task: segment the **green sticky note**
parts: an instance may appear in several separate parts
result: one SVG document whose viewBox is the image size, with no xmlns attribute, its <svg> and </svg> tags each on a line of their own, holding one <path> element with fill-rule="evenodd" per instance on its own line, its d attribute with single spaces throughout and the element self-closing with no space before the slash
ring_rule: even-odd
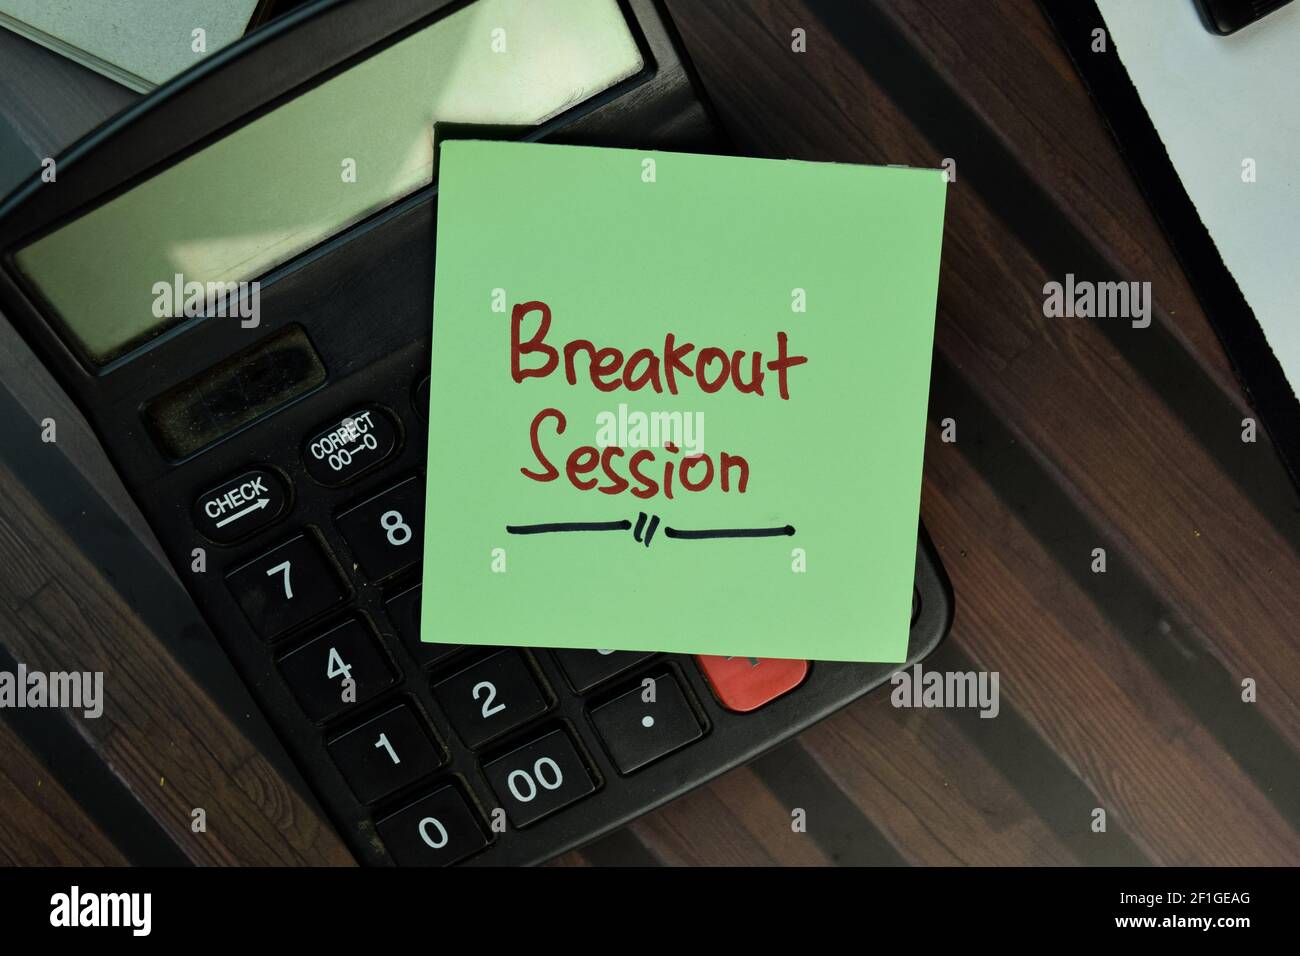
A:
<svg viewBox="0 0 1300 956">
<path fill-rule="evenodd" d="M 662 651 L 737 656 L 892 662 L 905 660 L 910 621 L 924 437 L 945 192 L 942 172 L 535 144 L 457 141 L 442 145 L 433 330 L 422 637 L 430 642 Z"/>
</svg>

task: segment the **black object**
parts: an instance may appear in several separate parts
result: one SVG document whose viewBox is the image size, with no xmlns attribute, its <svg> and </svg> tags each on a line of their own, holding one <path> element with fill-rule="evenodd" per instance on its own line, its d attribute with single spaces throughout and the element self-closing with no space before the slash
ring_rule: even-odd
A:
<svg viewBox="0 0 1300 956">
<path fill-rule="evenodd" d="M 374 717 L 329 743 L 330 755 L 361 802 L 372 803 L 404 787 L 418 782 L 436 771 L 441 763 L 440 755 L 410 705 L 401 704 Z"/>
<path fill-rule="evenodd" d="M 340 577 L 313 534 L 309 531 L 298 535 L 229 572 L 226 577 L 230 591 L 240 606 L 253 630 L 268 641 L 343 602 L 346 592 Z"/>
<path fill-rule="evenodd" d="M 1206 28 L 1212 32 L 1224 35 L 1229 35 L 1285 6 L 1290 0 L 1195 0 L 1197 9 Z"/>
<path fill-rule="evenodd" d="M 417 476 L 407 479 L 373 497 L 346 509 L 338 515 L 336 522 L 364 574 L 379 581 L 420 561 L 424 538 L 423 519 L 425 487 L 422 479 Z"/>
<path fill-rule="evenodd" d="M 592 709 L 591 717 L 598 734 L 621 774 L 630 774 L 699 739 L 704 731 L 681 687 L 669 672 L 651 677 L 607 703 Z"/>
<path fill-rule="evenodd" d="M 255 468 L 228 479 L 201 494 L 194 503 L 192 515 L 195 526 L 209 540 L 225 544 L 232 543 L 273 523 L 283 512 L 288 501 L 288 495 L 284 483 L 271 469 Z"/>
<path fill-rule="evenodd" d="M 397 636 L 401 638 L 414 658 L 423 664 L 432 665 L 461 649 L 459 645 L 421 641 L 420 626 L 422 587 L 421 583 L 415 583 L 387 598 L 386 605 L 388 616 L 396 631 Z"/>
<path fill-rule="evenodd" d="M 451 724 L 468 747 L 478 748 L 497 737 L 526 725 L 548 709 L 546 697 L 521 656 L 514 649 L 498 652 L 434 684 L 434 694 Z"/>
<path fill-rule="evenodd" d="M 563 729 L 556 729 L 535 740 L 529 742 L 484 765 L 483 772 L 512 825 L 523 828 L 593 793 L 596 788 L 596 782 L 569 734 Z"/>
<path fill-rule="evenodd" d="M 265 416 L 325 383 L 326 371 L 302 329 L 295 324 L 246 347 L 213 366 L 202 371 L 145 404 L 144 416 L 162 453 L 178 460 L 189 456 Z"/>
<path fill-rule="evenodd" d="M 573 689 L 579 693 L 585 692 L 625 671 L 653 655 L 647 652 L 607 651 L 583 649 L 571 649 L 554 651 Z"/>
<path fill-rule="evenodd" d="M 0 197 L 7 195 L 10 190 L 18 185 L 39 167 L 39 161 L 35 153 L 12 126 L 6 121 L 0 118 Z"/>
<path fill-rule="evenodd" d="M 455 786 L 445 786 L 390 815 L 378 823 L 377 830 L 388 851 L 398 864 L 410 866 L 443 866 L 458 862 L 487 846 L 488 842 L 477 814 Z"/>
<path fill-rule="evenodd" d="M 327 423 L 310 436 L 303 450 L 303 460 L 308 474 L 321 485 L 334 486 L 346 484 L 383 463 L 398 447 L 398 433 L 389 414 L 379 407 L 369 406 L 350 410 L 338 418 Z"/>
<path fill-rule="evenodd" d="M 85 413 L 189 591 L 302 772 L 359 859 L 371 864 L 533 863 L 584 842 L 762 752 L 886 680 L 895 666 L 815 662 L 803 682 L 746 714 L 721 707 L 694 659 L 682 656 L 463 648 L 446 622 L 430 622 L 439 645 L 419 644 L 420 574 L 407 549 L 416 546 L 426 453 L 422 383 L 429 365 L 436 185 L 408 197 L 261 278 L 260 339 L 235 349 L 225 324 L 205 321 L 153 342 L 139 356 L 106 370 L 89 369 L 60 337 L 57 323 L 19 280 L 12 255 L 27 242 L 226 133 L 244 121 L 459 6 L 439 0 L 329 0 L 295 10 L 213 56 L 74 146 L 61 160 L 58 190 L 31 180 L 0 208 L 0 305 Z M 723 151 L 723 144 L 658 2 L 629 0 L 622 7 L 647 63 L 643 72 L 520 137 L 641 148 Z M 286 500 L 272 521 L 231 542 L 214 542 L 212 522 L 195 515 L 194 505 L 241 476 L 263 473 L 283 482 Z M 936 557 L 922 532 L 915 566 L 920 605 L 911 630 L 909 660 L 921 659 L 939 643 L 951 620 L 951 595 Z M 627 696 L 649 675 L 659 687 L 663 735 L 653 742 L 626 738 Z M 258 382 L 281 383 L 240 405 L 229 385 L 254 364 Z M 502 701 L 524 714 L 501 724 L 483 713 Z M 402 764 L 406 748 L 416 765 L 408 777 L 379 740 L 384 735 Z"/>
<path fill-rule="evenodd" d="M 1106 27 L 1093 0 L 1038 0 L 1093 97 L 1124 158 L 1157 217 L 1191 285 L 1223 345 L 1248 400 L 1269 432 L 1294 484 L 1300 490 L 1300 403 L 1253 313 L 1184 188 L 1155 129 L 1112 43 L 1103 53 L 1091 51 L 1092 31 Z"/>
<path fill-rule="evenodd" d="M 322 722 L 353 709 L 355 704 L 363 704 L 393 683 L 393 671 L 382 650 L 367 626 L 358 619 L 352 619 L 334 627 L 283 657 L 278 664 L 284 682 L 302 710 L 312 720 Z"/>
</svg>

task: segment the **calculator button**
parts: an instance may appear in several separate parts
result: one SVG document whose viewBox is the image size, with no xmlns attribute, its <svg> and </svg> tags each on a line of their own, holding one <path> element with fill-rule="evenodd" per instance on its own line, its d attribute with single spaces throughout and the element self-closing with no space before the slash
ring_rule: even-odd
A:
<svg viewBox="0 0 1300 956">
<path fill-rule="evenodd" d="M 417 477 L 411 477 L 379 494 L 349 508 L 338 515 L 336 522 L 363 571 L 373 579 L 384 578 L 421 560 L 423 547 L 424 483 Z"/>
<path fill-rule="evenodd" d="M 700 738 L 704 731 L 676 679 L 669 673 L 654 677 L 654 702 L 644 701 L 646 687 L 638 686 L 592 711 L 591 717 L 602 740 L 619 771 L 626 775 Z"/>
<path fill-rule="evenodd" d="M 443 866 L 452 864 L 487 846 L 488 841 L 474 813 L 454 786 L 446 786 L 378 822 L 376 828 L 389 853 L 400 866 Z"/>
<path fill-rule="evenodd" d="M 433 664 L 449 656 L 459 649 L 460 645 L 427 642 L 421 641 L 420 619 L 422 584 L 416 584 L 388 599 L 386 608 L 399 636 L 409 649 L 416 660 L 423 664 Z"/>
<path fill-rule="evenodd" d="M 531 671 L 518 651 L 505 649 L 435 684 L 434 692 L 448 719 L 468 746 L 477 747 L 521 725 L 546 711 L 547 703 Z"/>
<path fill-rule="evenodd" d="M 318 722 L 326 720 L 374 696 L 393 682 L 394 676 L 386 659 L 366 627 L 359 620 L 350 620 L 338 626 L 284 657 L 279 663 L 281 673 L 297 700 L 309 717 Z"/>
<path fill-rule="evenodd" d="M 614 677 L 650 657 L 656 652 L 637 652 L 577 649 L 565 649 L 553 651 L 575 691 L 582 693 L 603 682 Z"/>
<path fill-rule="evenodd" d="M 193 507 L 193 520 L 198 531 L 210 540 L 219 543 L 230 543 L 274 522 L 285 509 L 288 497 L 284 484 L 275 474 L 266 469 L 253 469 L 229 479 L 198 496 Z"/>
<path fill-rule="evenodd" d="M 227 584 L 254 628 L 264 638 L 269 639 L 341 603 L 345 596 L 344 586 L 333 567 L 314 538 L 301 533 L 285 543 L 227 574 Z"/>
<path fill-rule="evenodd" d="M 329 753 L 358 799 L 366 803 L 374 802 L 435 771 L 441 763 L 438 753 L 413 710 L 403 703 L 386 711 L 333 740 L 328 746 Z"/>
<path fill-rule="evenodd" d="M 755 710 L 797 687 L 807 675 L 809 667 L 807 660 L 709 656 L 697 656 L 697 661 L 713 691 L 723 706 L 730 710 L 743 713 Z"/>
<path fill-rule="evenodd" d="M 322 426 L 308 440 L 303 452 L 303 459 L 307 471 L 312 478 L 324 485 L 333 486 L 344 484 L 385 460 L 394 452 L 397 444 L 397 429 L 389 414 L 374 406 L 354 410 Z"/>
<path fill-rule="evenodd" d="M 524 827 L 594 792 L 595 785 L 573 743 L 563 730 L 556 730 L 485 765 L 484 773 L 505 810 L 510 822 L 517 827 Z"/>
</svg>

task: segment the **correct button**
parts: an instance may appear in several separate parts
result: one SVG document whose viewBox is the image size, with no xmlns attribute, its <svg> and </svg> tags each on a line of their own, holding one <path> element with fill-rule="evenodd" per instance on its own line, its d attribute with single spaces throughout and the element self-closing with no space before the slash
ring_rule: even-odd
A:
<svg viewBox="0 0 1300 956">
<path fill-rule="evenodd" d="M 239 539 L 274 522 L 284 511 L 288 496 L 284 483 L 271 471 L 259 468 L 250 470 L 226 480 L 198 496 L 193 506 L 193 520 L 198 531 L 210 540 L 219 543 L 228 543 Z"/>
<path fill-rule="evenodd" d="M 397 429 L 390 416 L 378 408 L 372 406 L 355 410 L 323 426 L 309 438 L 303 452 L 303 461 L 309 475 L 321 484 L 332 486 L 344 484 L 387 459 L 397 447 Z"/>
</svg>

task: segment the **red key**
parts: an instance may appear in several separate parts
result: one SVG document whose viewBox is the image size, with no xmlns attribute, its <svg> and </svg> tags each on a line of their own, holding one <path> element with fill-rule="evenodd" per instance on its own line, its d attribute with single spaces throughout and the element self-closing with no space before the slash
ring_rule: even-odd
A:
<svg viewBox="0 0 1300 956">
<path fill-rule="evenodd" d="M 757 709 L 797 687 L 806 677 L 810 663 L 805 660 L 711 656 L 697 656 L 697 660 L 708 682 L 722 705 L 731 711 L 746 713 Z"/>
</svg>

